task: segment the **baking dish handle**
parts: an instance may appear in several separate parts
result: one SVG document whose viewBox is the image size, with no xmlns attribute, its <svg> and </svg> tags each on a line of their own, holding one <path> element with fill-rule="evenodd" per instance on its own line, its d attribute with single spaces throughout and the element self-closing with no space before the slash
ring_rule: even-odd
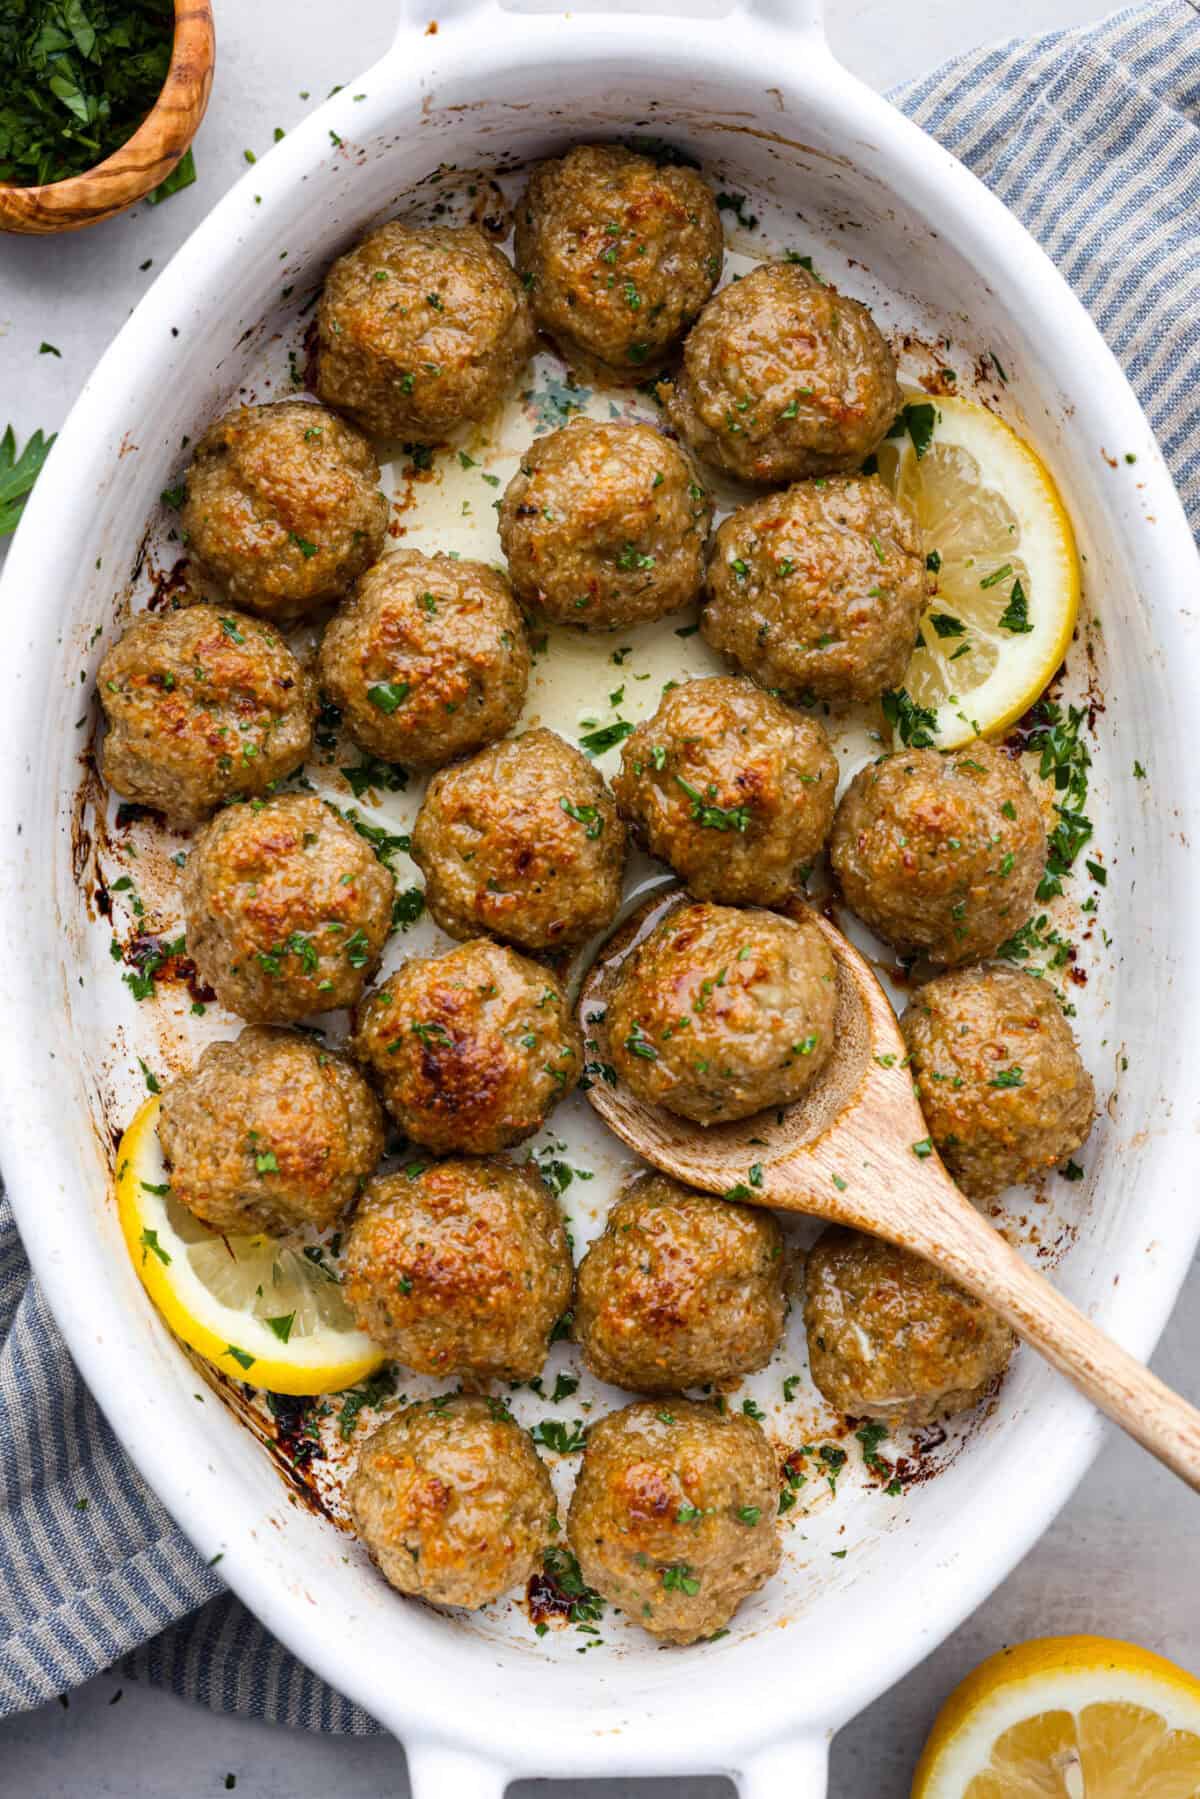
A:
<svg viewBox="0 0 1200 1799">
<path fill-rule="evenodd" d="M 469 21 L 476 22 L 483 12 L 534 17 L 541 15 L 598 15 L 616 18 L 623 15 L 674 16 L 688 19 L 693 25 L 725 31 L 737 16 L 763 22 L 779 30 L 824 39 L 825 0 L 732 0 L 654 0 L 576 0 L 568 7 L 559 0 L 400 0 L 398 28 L 392 51 L 411 55 L 415 33 L 430 34 L 432 20 L 434 33 Z"/>
<path fill-rule="evenodd" d="M 764 1749 L 751 1757 L 734 1777 L 740 1799 L 825 1799 L 828 1785 L 829 1740 L 825 1737 L 796 1740 Z"/>
<path fill-rule="evenodd" d="M 411 1799 L 502 1799 L 510 1779 L 509 1773 L 498 1764 L 441 1743 L 427 1740 L 406 1742 L 405 1748 Z"/>
</svg>

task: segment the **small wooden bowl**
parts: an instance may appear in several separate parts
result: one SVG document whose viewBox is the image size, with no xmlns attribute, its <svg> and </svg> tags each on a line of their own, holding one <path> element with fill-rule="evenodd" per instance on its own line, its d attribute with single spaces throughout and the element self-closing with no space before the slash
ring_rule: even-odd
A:
<svg viewBox="0 0 1200 1799">
<path fill-rule="evenodd" d="M 164 180 L 186 152 L 205 113 L 212 84 L 215 55 L 215 34 L 210 0 L 175 0 L 175 26 L 172 53 L 166 80 L 153 107 L 136 132 L 108 158 L 87 172 L 52 184 L 29 187 L 0 184 L 0 230 L 34 234 L 49 234 L 80 229 L 110 218 L 147 195 Z"/>
</svg>

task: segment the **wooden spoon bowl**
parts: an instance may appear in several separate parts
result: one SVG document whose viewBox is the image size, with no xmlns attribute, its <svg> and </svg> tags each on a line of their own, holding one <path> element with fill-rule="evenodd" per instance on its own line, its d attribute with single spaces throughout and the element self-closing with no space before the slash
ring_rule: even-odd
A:
<svg viewBox="0 0 1200 1799">
<path fill-rule="evenodd" d="M 165 179 L 187 151 L 204 116 L 212 85 L 215 57 L 215 34 L 210 0 L 175 0 L 175 22 L 172 54 L 167 76 L 156 102 L 135 133 L 108 158 L 90 170 L 55 183 L 27 188 L 0 183 L 0 230 L 30 234 L 51 234 L 80 229 L 110 218 L 146 196 Z"/>
<path fill-rule="evenodd" d="M 866 960 L 823 915 L 803 907 L 823 931 L 838 965 L 834 1054 L 799 1101 L 782 1110 L 770 1109 L 733 1123 L 703 1127 L 639 1100 L 616 1080 L 595 1076 L 587 1097 L 610 1129 L 649 1163 L 693 1188 L 783 1210 L 794 1210 L 869 1232 L 921 1255 L 993 1308 L 1094 1403 L 1193 1487 L 1200 1491 L 1200 1414 L 1095 1326 L 1019 1255 L 958 1190 L 934 1149 L 907 1070 L 907 1053 L 892 1006 Z M 656 892 L 602 947 L 582 985 L 578 1009 L 590 1063 L 610 1067 L 605 1014 L 609 996 L 627 956 L 667 914 L 686 899 L 680 888 Z"/>
</svg>

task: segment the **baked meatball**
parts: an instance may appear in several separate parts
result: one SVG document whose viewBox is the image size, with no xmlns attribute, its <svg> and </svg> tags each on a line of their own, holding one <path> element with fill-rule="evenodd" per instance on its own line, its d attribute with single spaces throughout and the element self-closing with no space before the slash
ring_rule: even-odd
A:
<svg viewBox="0 0 1200 1799">
<path fill-rule="evenodd" d="M 1045 863 L 1046 837 L 1042 811 L 1017 763 L 980 739 L 960 751 L 906 750 L 883 757 L 857 772 L 837 810 L 830 842 L 831 859 L 847 904 L 867 925 L 903 953 L 920 953 L 935 963 L 951 965 L 988 956 L 1029 918 Z"/>
<path fill-rule="evenodd" d="M 532 444 L 507 487 L 500 511 L 499 531 L 514 587 L 523 604 L 560 623 L 606 629 L 652 620 L 691 603 L 700 593 L 712 503 L 687 455 L 650 425 L 578 420 Z"/>
<path fill-rule="evenodd" d="M 515 256 L 527 281 L 539 324 L 567 349 L 577 349 L 613 370 L 641 374 L 660 363 L 708 299 L 721 275 L 724 251 L 723 232 L 713 196 L 697 173 L 685 166 L 663 165 L 616 145 L 583 145 L 538 166 L 516 211 Z"/>
<path fill-rule="evenodd" d="M 260 794 L 305 763 L 311 742 L 315 695 L 310 678 L 274 629 L 244 614 L 198 605 L 161 614 L 142 613 L 125 631 L 102 661 L 96 683 L 108 726 L 102 750 L 102 773 L 109 786 L 124 798 L 156 809 L 178 828 L 191 828 L 229 799 Z"/>
<path fill-rule="evenodd" d="M 668 691 L 653 718 L 640 725 L 623 745 L 621 770 L 613 785 L 618 805 L 649 852 L 667 862 L 698 898 L 730 904 L 778 905 L 799 882 L 802 868 L 822 850 L 833 819 L 839 768 L 821 723 L 792 711 L 744 678 L 718 676 L 691 680 Z"/>
<path fill-rule="evenodd" d="M 359 1193 L 384 1152 L 383 1112 L 366 1082 L 347 1060 L 300 1032 L 250 1026 L 236 1040 L 210 1043 L 190 1072 L 169 1083 L 161 1102 L 158 1130 L 173 1195 L 198 1218 L 221 1234 L 329 1228 Z"/>
<path fill-rule="evenodd" d="M 779 1478 L 775 1455 L 761 1428 L 742 1413 L 720 1414 L 710 1406 L 676 1399 L 667 1410 L 660 1401 L 635 1404 L 605 1417 L 590 1428 L 566 1528 L 585 1581 L 651 1634 L 681 1646 L 709 1636 L 726 1625 L 744 1598 L 762 1586 L 779 1567 L 780 1549 L 777 1522 Z"/>
<path fill-rule="evenodd" d="M 1014 1345 L 1013 1334 L 999 1316 L 916 1255 L 856 1230 L 837 1226 L 826 1228 L 810 1252 L 806 1264 L 804 1313 L 812 1377 L 820 1393 L 838 1412 L 922 1425 L 973 1407 L 1008 1364 Z"/>
<path fill-rule="evenodd" d="M 902 406 L 893 356 L 866 306 L 840 294 L 797 263 L 765 264 L 722 290 L 706 307 L 685 342 L 681 375 L 663 394 L 668 417 L 697 454 L 741 480 L 774 484 L 853 470 L 879 446 Z"/>
<path fill-rule="evenodd" d="M 344 1253 L 343 1294 L 361 1329 L 388 1352 L 417 1373 L 481 1380 L 527 1380 L 541 1373 L 553 1329 L 570 1302 L 573 1262 L 559 1205 L 533 1165 L 462 1157 L 424 1165 L 414 1162 L 401 1172 L 371 1181 L 353 1218 Z"/>
<path fill-rule="evenodd" d="M 347 1489 L 347 1502 L 355 1531 L 392 1587 L 436 1604 L 476 1609 L 529 1579 L 549 1541 L 556 1504 L 549 1477 L 528 1436 L 497 1401 L 458 1395 L 412 1404 L 375 1430 L 365 1444 Z"/>
<path fill-rule="evenodd" d="M 379 469 L 371 445 L 359 432 L 327 409 L 296 400 L 239 409 L 217 420 L 200 439 L 187 475 L 181 526 L 192 561 L 239 607 L 284 622 L 342 598 L 381 551 L 388 518 L 388 501 L 379 489 Z"/>
<path fill-rule="evenodd" d="M 384 557 L 359 582 L 353 596 L 327 627 L 319 654 L 319 678 L 326 695 L 341 709 L 345 726 L 357 744 L 385 760 L 414 767 L 437 767 L 503 736 L 517 720 L 523 705 L 530 671 L 530 655 L 522 618 L 505 577 L 481 563 L 404 549 Z"/>
<path fill-rule="evenodd" d="M 441 771 L 430 784 L 412 831 L 411 853 L 426 877 L 426 902 L 436 923 L 451 936 L 468 939 L 484 932 L 530 950 L 550 950 L 580 942 L 610 924 L 619 904 L 626 846 L 625 829 L 604 781 L 584 755 L 551 731 L 539 728 L 491 747 L 465 763 Z"/>
<path fill-rule="evenodd" d="M 920 1102 L 934 1142 L 958 1184 L 972 1197 L 983 1198 L 1024 1181 L 1064 1160 L 1080 1147 L 1090 1131 L 1095 1107 L 1095 1089 L 1052 987 L 1018 968 L 994 966 L 965 968 L 937 976 L 913 994 L 901 1023 Z"/>
<path fill-rule="evenodd" d="M 371 993 L 363 1004 L 352 1049 L 373 1073 L 389 1110 L 410 1139 L 437 1152 L 492 1153 L 518 1143 L 538 1129 L 556 1103 L 574 1087 L 582 1068 L 582 1046 L 561 985 L 543 966 L 486 939 L 476 939 L 435 958 L 410 960 Z"/>
<path fill-rule="evenodd" d="M 266 801 L 229 806 L 201 830 L 183 871 L 182 886 L 188 949 L 202 980 L 213 987 L 222 1005 L 253 1022 L 287 1022 L 355 1003 L 376 966 L 390 929 L 394 881 L 367 844 L 331 807 L 315 796 L 289 793 Z"/>
<path fill-rule="evenodd" d="M 508 259 L 474 227 L 412 227 L 393 220 L 376 229 L 332 265 L 318 306 L 318 392 L 323 400 L 354 418 L 367 431 L 386 438 L 439 437 L 463 421 L 483 419 L 495 408 L 533 352 L 535 329 L 528 299 Z"/>
<path fill-rule="evenodd" d="M 603 1232 L 590 1246 L 578 1270 L 574 1326 L 587 1365 L 599 1379 L 637 1392 L 672 1392 L 753 1372 L 766 1365 L 782 1337 L 786 1312 L 783 1236 L 771 1213 L 694 1192 L 661 1175 L 652 1173 L 633 1178 L 611 1209 Z"/>
<path fill-rule="evenodd" d="M 794 919 L 767 912 L 684 902 L 667 914 L 624 962 L 608 1002 L 605 1026 L 611 1065 L 638 1098 L 705 1125 L 745 1118 L 767 1107 L 782 1107 L 797 1099 L 826 1062 L 832 1048 L 837 989 L 835 960 L 815 922 L 805 914 Z"/>
<path fill-rule="evenodd" d="M 708 598 L 701 622 L 706 641 L 763 684 L 788 696 L 839 702 L 870 699 L 903 682 L 926 601 L 926 570 L 920 528 L 910 509 L 894 498 L 879 477 L 852 476 L 798 484 L 750 503 L 725 520 L 714 539 L 708 570 Z"/>
</svg>

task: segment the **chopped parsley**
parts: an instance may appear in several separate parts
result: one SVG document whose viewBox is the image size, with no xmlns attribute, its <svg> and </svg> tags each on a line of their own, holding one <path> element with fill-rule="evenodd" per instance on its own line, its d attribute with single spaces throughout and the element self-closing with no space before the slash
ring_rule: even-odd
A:
<svg viewBox="0 0 1200 1799">
<path fill-rule="evenodd" d="M 884 692 L 881 699 L 884 716 L 892 730 L 904 745 L 911 748 L 934 747 L 938 716 L 934 710 L 917 705 L 904 688 Z"/>
</svg>

